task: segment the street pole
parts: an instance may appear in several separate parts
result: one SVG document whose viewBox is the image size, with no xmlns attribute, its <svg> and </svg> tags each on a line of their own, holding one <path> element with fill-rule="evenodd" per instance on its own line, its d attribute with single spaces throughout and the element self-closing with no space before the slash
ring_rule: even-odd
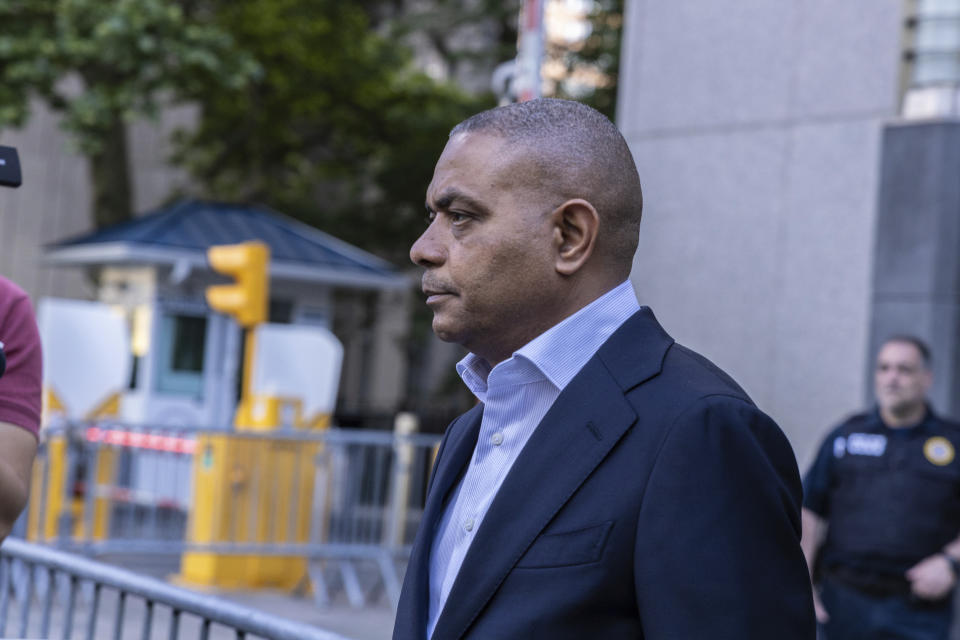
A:
<svg viewBox="0 0 960 640">
<path fill-rule="evenodd" d="M 543 20 L 545 0 L 524 0 L 521 13 L 520 33 L 516 82 L 518 102 L 522 102 L 541 97 L 541 68 L 544 46 L 544 31 Z"/>
</svg>

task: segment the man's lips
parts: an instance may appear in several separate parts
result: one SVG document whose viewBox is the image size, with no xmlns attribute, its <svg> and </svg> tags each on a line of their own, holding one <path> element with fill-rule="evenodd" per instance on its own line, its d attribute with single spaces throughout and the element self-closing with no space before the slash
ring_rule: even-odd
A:
<svg viewBox="0 0 960 640">
<path fill-rule="evenodd" d="M 421 282 L 421 288 L 423 293 L 427 296 L 426 303 L 429 304 L 440 301 L 447 297 L 457 295 L 453 289 L 447 287 L 445 283 L 433 280 L 433 278 L 425 276 Z"/>
<path fill-rule="evenodd" d="M 454 293 L 446 290 L 432 289 L 424 289 L 423 292 L 427 295 L 426 302 L 428 305 L 435 302 L 438 302 L 448 297 L 456 295 Z"/>
</svg>

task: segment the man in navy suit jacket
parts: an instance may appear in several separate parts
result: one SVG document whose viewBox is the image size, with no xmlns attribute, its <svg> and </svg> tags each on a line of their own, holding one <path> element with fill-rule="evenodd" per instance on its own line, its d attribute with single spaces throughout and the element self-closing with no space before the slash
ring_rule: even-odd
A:
<svg viewBox="0 0 960 640">
<path fill-rule="evenodd" d="M 470 350 L 457 371 L 482 403 L 450 424 L 439 452 L 400 598 L 394 640 L 633 638 L 684 640 L 813 640 L 815 633 L 811 589 L 800 545 L 801 485 L 794 455 L 782 432 L 728 376 L 704 358 L 675 343 L 646 308 L 639 307 L 628 279 L 637 242 L 642 200 L 639 180 L 630 150 L 615 126 L 598 112 L 575 102 L 544 99 L 487 110 L 454 128 L 426 194 L 430 224 L 411 249 L 411 259 L 425 269 L 422 282 L 436 335 Z"/>
</svg>

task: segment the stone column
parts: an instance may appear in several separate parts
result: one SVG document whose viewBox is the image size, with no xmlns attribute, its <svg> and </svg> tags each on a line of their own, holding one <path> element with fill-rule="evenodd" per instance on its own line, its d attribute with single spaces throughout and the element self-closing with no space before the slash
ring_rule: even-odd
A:
<svg viewBox="0 0 960 640">
<path fill-rule="evenodd" d="M 915 334 L 929 343 L 933 356 L 934 385 L 931 396 L 935 409 L 944 414 L 960 417 L 960 121 L 942 120 L 888 124 L 883 131 L 877 220 L 869 353 L 867 398 L 872 398 L 873 359 L 880 344 L 888 336 L 899 333 Z"/>
</svg>

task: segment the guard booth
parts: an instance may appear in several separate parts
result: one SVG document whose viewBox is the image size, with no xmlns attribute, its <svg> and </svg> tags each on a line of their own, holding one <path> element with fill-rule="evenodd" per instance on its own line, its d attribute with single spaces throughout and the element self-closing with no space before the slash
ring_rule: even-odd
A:
<svg viewBox="0 0 960 640">
<path fill-rule="evenodd" d="M 349 411 L 359 408 L 391 414 L 397 410 L 405 384 L 403 343 L 407 330 L 407 306 L 412 291 L 411 282 L 389 263 L 320 231 L 265 208 L 187 200 L 127 222 L 54 244 L 44 258 L 51 265 L 84 268 L 97 284 L 97 299 L 116 308 L 127 317 L 131 335 L 130 381 L 120 393 L 119 418 L 130 423 L 163 426 L 225 428 L 231 425 L 239 395 L 244 347 L 240 328 L 232 318 L 212 311 L 204 298 L 207 287 L 227 281 L 208 266 L 207 252 L 210 247 L 259 240 L 268 246 L 271 257 L 267 322 L 297 326 L 319 326 L 333 331 L 344 346 L 343 368 L 337 405 Z"/>
<path fill-rule="evenodd" d="M 193 518 L 189 534 L 206 543 L 219 542 L 224 514 L 209 505 L 220 503 L 216 491 L 233 482 L 229 469 L 272 465 L 301 499 L 284 507 L 289 513 L 309 511 L 308 478 L 283 475 L 288 468 L 308 469 L 311 450 L 293 451 L 280 442 L 267 454 L 226 436 L 236 429 L 271 429 L 281 425 L 304 428 L 328 425 L 335 402 L 362 402 L 383 412 L 395 412 L 403 386 L 403 341 L 410 282 L 388 263 L 321 232 L 266 209 L 189 200 L 120 225 L 56 244 L 46 255 L 51 263 L 88 269 L 96 282 L 100 310 L 108 307 L 123 320 L 123 342 L 129 343 L 129 363 L 120 389 L 96 391 L 110 398 L 107 414 L 124 424 L 224 431 L 224 436 L 201 436 L 193 465 L 174 474 L 195 481 L 179 483 L 171 502 L 186 505 L 194 516 L 201 507 L 210 518 Z M 241 317 L 212 310 L 206 293 L 218 287 L 230 290 L 229 279 L 211 269 L 210 247 L 253 241 L 262 244 L 270 258 L 265 300 L 256 343 Z M 241 562 L 225 561 L 213 554 L 190 554 L 184 560 L 184 577 L 190 581 L 221 586 L 289 586 L 303 570 L 299 558 L 237 558 Z M 73 417 L 89 417 L 92 412 L 72 413 L 70 408 L 97 406 L 104 416 L 103 401 L 61 402 L 63 397 L 78 397 L 50 389 L 48 404 Z M 158 476 L 143 457 L 123 470 L 134 489 Z M 333 353 L 329 381 L 308 366 L 309 376 L 295 366 L 304 358 L 324 358 Z M 252 380 L 242 365 L 254 355 L 268 367 L 259 370 L 268 382 Z M 283 388 L 294 392 L 294 398 L 270 393 L 269 380 L 286 379 Z M 311 388 L 340 388 L 340 397 L 317 398 Z M 84 382 L 82 357 L 75 359 L 77 370 L 64 378 Z M 323 339 L 317 328 L 339 331 L 337 338 Z M 48 521 L 32 528 L 49 533 L 56 524 Z M 245 405 L 237 405 L 245 389 Z M 48 505 L 56 496 L 43 496 Z"/>
</svg>

